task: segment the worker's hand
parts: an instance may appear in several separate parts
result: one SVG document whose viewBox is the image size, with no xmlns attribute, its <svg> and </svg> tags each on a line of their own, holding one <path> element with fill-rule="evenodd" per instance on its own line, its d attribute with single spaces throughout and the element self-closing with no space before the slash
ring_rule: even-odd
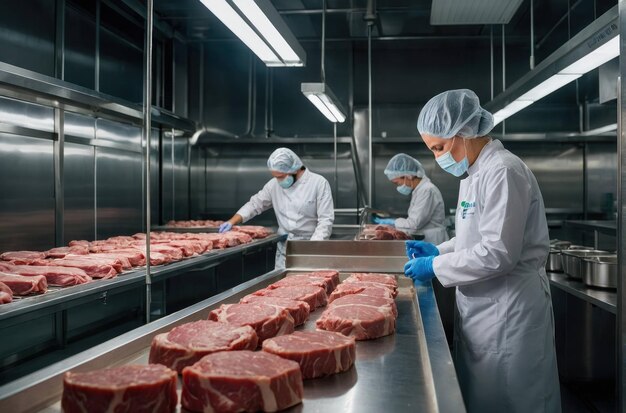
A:
<svg viewBox="0 0 626 413">
<path fill-rule="evenodd" d="M 424 282 L 431 280 L 435 276 L 433 268 L 433 264 L 434 256 L 427 257 L 422 257 L 413 259 L 407 262 L 404 267 L 404 272 L 406 276 L 416 281 Z"/>
<path fill-rule="evenodd" d="M 222 223 L 219 228 L 219 233 L 223 233 L 227 232 L 231 230 L 233 226 L 229 221 L 225 221 L 227 222 Z"/>
<path fill-rule="evenodd" d="M 435 256 L 439 256 L 439 251 L 434 244 L 422 241 L 406 241 L 405 245 L 407 257 L 410 259 L 422 257 Z"/>
<path fill-rule="evenodd" d="M 375 223 L 381 225 L 390 225 L 394 226 L 395 224 L 395 219 L 390 218 L 384 219 L 386 218 L 381 218 L 377 216 L 374 216 L 373 221 Z"/>
</svg>

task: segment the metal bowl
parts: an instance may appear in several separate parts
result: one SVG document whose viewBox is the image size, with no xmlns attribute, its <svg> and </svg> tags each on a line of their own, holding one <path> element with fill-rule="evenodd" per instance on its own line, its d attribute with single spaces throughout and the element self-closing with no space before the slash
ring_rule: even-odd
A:
<svg viewBox="0 0 626 413">
<path fill-rule="evenodd" d="M 594 287 L 608 288 L 617 289 L 617 255 L 602 255 L 600 256 L 591 257 L 583 259 L 583 281 L 586 285 Z"/>
<path fill-rule="evenodd" d="M 568 249 L 561 252 L 562 264 L 562 268 L 565 273 L 571 277 L 577 279 L 582 279 L 583 273 L 582 262 L 583 264 L 583 259 L 596 256 L 607 255 L 608 251 L 603 251 L 590 249 L 586 250 L 581 249 L 577 250 Z"/>
<path fill-rule="evenodd" d="M 550 241 L 550 247 L 551 249 L 562 250 L 570 248 L 572 245 L 572 243 L 568 241 L 564 241 L 556 239 Z"/>
</svg>

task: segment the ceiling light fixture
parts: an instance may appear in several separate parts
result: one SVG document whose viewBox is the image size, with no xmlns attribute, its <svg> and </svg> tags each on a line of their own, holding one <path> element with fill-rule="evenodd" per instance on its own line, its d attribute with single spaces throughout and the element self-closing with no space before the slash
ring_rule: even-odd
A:
<svg viewBox="0 0 626 413">
<path fill-rule="evenodd" d="M 211 12 L 267 65 L 271 67 L 290 66 L 304 66 L 306 62 L 306 54 L 294 35 L 280 16 L 269 0 L 200 0 Z"/>
<path fill-rule="evenodd" d="M 334 123 L 343 123 L 346 118 L 345 112 L 341 104 L 325 82 L 325 26 L 326 4 L 326 0 L 323 0 L 322 27 L 321 56 L 321 82 L 305 83 L 301 83 L 301 91 L 316 107 L 328 120 Z"/>
<path fill-rule="evenodd" d="M 564 86 L 613 59 L 620 55 L 620 37 L 616 21 L 618 13 L 616 6 L 595 21 L 547 58 L 538 66 L 485 106 L 494 113 L 494 122 L 497 124 Z M 537 84 L 537 79 L 544 79 Z"/>
</svg>

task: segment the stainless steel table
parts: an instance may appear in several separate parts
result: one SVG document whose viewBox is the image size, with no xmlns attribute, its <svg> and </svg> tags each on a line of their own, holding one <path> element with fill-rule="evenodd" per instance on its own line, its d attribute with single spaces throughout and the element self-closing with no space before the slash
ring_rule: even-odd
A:
<svg viewBox="0 0 626 413">
<path fill-rule="evenodd" d="M 431 287 L 427 286 L 414 287 L 408 278 L 399 276 L 400 292 L 397 301 L 399 314 L 396 333 L 377 340 L 358 342 L 356 366 L 348 372 L 324 378 L 305 381 L 304 403 L 294 407 L 289 412 L 392 412 L 409 411 L 432 412 L 465 412 L 463 402 Z M 292 265 L 288 270 L 276 270 L 157 321 L 144 326 L 0 388 L 0 411 L 41 412 L 58 412 L 63 372 L 70 370 L 88 370 L 135 362 L 145 362 L 152 337 L 182 323 L 205 318 L 211 310 L 223 303 L 237 302 L 242 296 L 272 283 L 291 272 L 330 267 L 326 265 L 305 268 L 300 264 L 324 259 L 323 251 L 333 251 L 332 257 L 326 256 L 326 261 L 342 271 L 342 278 L 347 272 L 360 271 L 399 273 L 398 267 L 404 260 L 404 243 L 398 242 L 297 241 L 291 244 L 290 250 L 298 254 L 286 257 Z M 303 328 L 312 330 L 316 318 L 322 313 L 318 309 Z"/>
<path fill-rule="evenodd" d="M 615 290 L 595 288 L 589 287 L 580 281 L 572 278 L 562 273 L 557 273 L 549 272 L 547 275 L 552 285 L 562 290 L 596 306 L 612 313 L 616 315 L 617 301 L 617 295 Z"/>
</svg>

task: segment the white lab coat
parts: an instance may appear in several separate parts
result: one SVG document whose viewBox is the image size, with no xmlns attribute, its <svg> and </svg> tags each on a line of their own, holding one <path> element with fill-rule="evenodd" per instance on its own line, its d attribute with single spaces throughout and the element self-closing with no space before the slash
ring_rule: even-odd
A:
<svg viewBox="0 0 626 413">
<path fill-rule="evenodd" d="M 395 222 L 395 227 L 400 230 L 407 232 L 418 232 L 424 235 L 424 241 L 432 243 L 436 245 L 448 240 L 444 222 L 445 218 L 445 210 L 442 196 L 440 191 L 431 181 L 428 177 L 424 177 L 412 192 L 411 200 L 407 218 L 398 218 Z"/>
<path fill-rule="evenodd" d="M 508 412 L 533 413 L 561 411 L 559 383 L 555 350 L 553 313 L 548 280 L 544 269 L 549 250 L 549 235 L 542 196 L 535 177 L 520 159 L 506 150 L 499 141 L 495 140 L 484 147 L 478 158 L 468 170 L 469 176 L 461 182 L 456 218 L 456 237 L 438 246 L 441 255 L 434 259 L 433 268 L 438 279 L 445 287 L 456 286 L 456 299 L 459 315 L 455 333 L 455 364 L 466 405 L 469 413 Z"/>
<path fill-rule="evenodd" d="M 273 207 L 279 226 L 278 234 L 288 234 L 288 239 L 299 240 L 326 240 L 330 238 L 334 217 L 334 207 L 330 185 L 326 179 L 319 175 L 311 172 L 307 169 L 297 181 L 289 188 L 285 189 L 281 187 L 276 179 L 272 179 L 236 213 L 242 216 L 244 223 L 252 218 Z M 277 245 L 276 262 L 276 268 L 285 268 L 285 262 L 286 242 L 281 242 Z"/>
</svg>

